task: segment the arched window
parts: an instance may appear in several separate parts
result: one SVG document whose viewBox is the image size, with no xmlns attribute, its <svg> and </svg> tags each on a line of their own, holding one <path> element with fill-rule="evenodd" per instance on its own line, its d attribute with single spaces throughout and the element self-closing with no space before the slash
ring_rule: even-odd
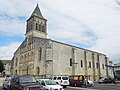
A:
<svg viewBox="0 0 120 90">
<path fill-rule="evenodd" d="M 83 61 L 81 59 L 81 67 L 83 67 Z"/>
<path fill-rule="evenodd" d="M 37 67 L 37 75 L 41 74 L 40 73 L 40 69 L 41 68 Z"/>
<path fill-rule="evenodd" d="M 36 30 L 38 30 L 38 23 L 36 23 Z"/>
<path fill-rule="evenodd" d="M 72 58 L 70 58 L 70 66 L 72 66 Z"/>
<path fill-rule="evenodd" d="M 15 70 L 15 74 L 17 75 L 17 70 Z"/>
<path fill-rule="evenodd" d="M 89 62 L 89 66 L 87 67 L 91 68 L 91 62 Z"/>
<path fill-rule="evenodd" d="M 104 71 L 104 64 L 102 64 L 102 67 Z"/>
<path fill-rule="evenodd" d="M 39 23 L 39 31 L 41 31 L 41 25 Z"/>
</svg>

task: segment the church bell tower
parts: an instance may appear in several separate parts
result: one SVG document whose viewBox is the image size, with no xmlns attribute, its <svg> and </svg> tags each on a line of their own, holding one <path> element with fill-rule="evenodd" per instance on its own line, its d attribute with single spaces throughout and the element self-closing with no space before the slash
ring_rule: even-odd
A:
<svg viewBox="0 0 120 90">
<path fill-rule="evenodd" d="M 25 33 L 26 38 L 29 38 L 30 36 L 35 37 L 46 38 L 47 36 L 47 20 L 43 17 L 38 5 L 37 3 L 37 5 L 29 19 L 27 20 L 26 31 L 26 35 Z"/>
</svg>

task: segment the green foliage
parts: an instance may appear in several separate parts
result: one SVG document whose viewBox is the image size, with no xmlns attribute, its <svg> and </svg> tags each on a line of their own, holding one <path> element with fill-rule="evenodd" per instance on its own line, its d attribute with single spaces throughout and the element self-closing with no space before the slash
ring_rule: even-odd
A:
<svg viewBox="0 0 120 90">
<path fill-rule="evenodd" d="M 0 72 L 2 73 L 5 69 L 3 62 L 0 60 Z"/>
</svg>

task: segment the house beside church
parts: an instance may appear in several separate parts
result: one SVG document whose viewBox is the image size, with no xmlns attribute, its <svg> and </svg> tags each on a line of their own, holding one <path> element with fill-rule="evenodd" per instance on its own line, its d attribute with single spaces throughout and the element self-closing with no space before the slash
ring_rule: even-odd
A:
<svg viewBox="0 0 120 90">
<path fill-rule="evenodd" d="M 5 69 L 2 73 L 3 76 L 7 75 L 11 75 L 11 60 L 1 60 L 4 65 L 4 66 Z"/>
<path fill-rule="evenodd" d="M 64 43 L 50 39 L 47 38 L 47 19 L 44 18 L 42 14 L 38 5 L 38 3 L 32 14 L 27 21 L 25 38 L 21 45 L 18 48 L 15 52 L 12 61 L 12 73 L 15 74 L 26 75 L 24 74 L 37 75 L 43 77 L 48 77 L 54 75 L 84 75 L 88 76 L 91 80 L 96 81 L 101 77 L 105 76 L 109 76 L 113 77 L 112 69 L 111 68 L 105 66 L 110 64 L 109 59 L 106 55 L 95 51 L 93 51 L 75 46 Z"/>
</svg>

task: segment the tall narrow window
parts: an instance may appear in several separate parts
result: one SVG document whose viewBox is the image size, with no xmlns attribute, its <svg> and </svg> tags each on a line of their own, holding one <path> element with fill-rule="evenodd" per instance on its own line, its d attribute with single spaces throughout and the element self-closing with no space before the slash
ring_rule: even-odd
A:
<svg viewBox="0 0 120 90">
<path fill-rule="evenodd" d="M 89 68 L 91 68 L 91 62 L 89 62 Z"/>
<path fill-rule="evenodd" d="M 15 70 L 15 74 L 17 75 L 17 70 Z"/>
<path fill-rule="evenodd" d="M 72 66 L 72 58 L 70 58 L 70 66 Z"/>
<path fill-rule="evenodd" d="M 39 23 L 39 31 L 41 31 L 41 25 Z"/>
<path fill-rule="evenodd" d="M 104 71 L 104 64 L 102 64 L 103 69 Z"/>
<path fill-rule="evenodd" d="M 96 67 L 98 70 L 98 63 L 96 63 Z"/>
<path fill-rule="evenodd" d="M 83 61 L 81 59 L 81 67 L 83 67 Z"/>
<path fill-rule="evenodd" d="M 42 54 L 42 48 L 40 46 L 39 53 L 39 60 L 41 60 Z"/>
<path fill-rule="evenodd" d="M 40 69 L 41 68 L 37 67 L 37 75 L 41 74 L 40 73 Z"/>
<path fill-rule="evenodd" d="M 38 30 L 38 24 L 36 22 L 36 30 Z"/>
</svg>

